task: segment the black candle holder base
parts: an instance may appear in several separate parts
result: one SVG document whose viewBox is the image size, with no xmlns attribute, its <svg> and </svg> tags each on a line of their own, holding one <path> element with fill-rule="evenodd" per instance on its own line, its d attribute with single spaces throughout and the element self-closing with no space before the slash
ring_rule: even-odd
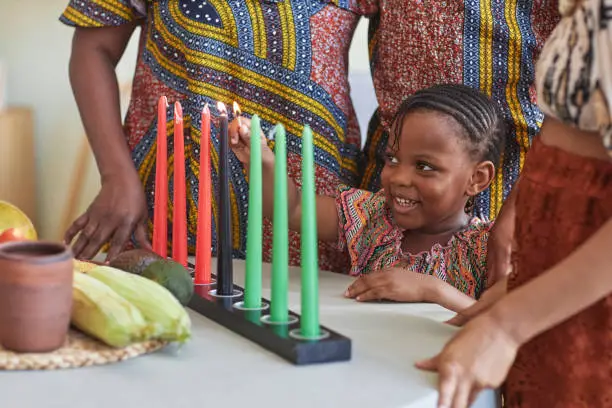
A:
<svg viewBox="0 0 612 408">
<path fill-rule="evenodd" d="M 296 365 L 303 365 L 347 361 L 351 360 L 351 340 L 344 336 L 325 327 L 320 327 L 320 335 L 315 339 L 307 339 L 301 336 L 300 325 L 300 315 L 289 311 L 290 320 L 294 322 L 287 324 L 270 324 L 263 321 L 265 317 L 269 318 L 270 308 L 270 302 L 266 299 L 262 299 L 262 309 L 246 309 L 239 306 L 243 300 L 243 288 L 234 284 L 234 292 L 239 291 L 241 296 L 218 297 L 211 295 L 211 290 L 217 289 L 215 285 L 207 286 L 197 285 L 193 296 L 188 307 L 203 316 L 248 339 L 288 361 Z"/>
</svg>

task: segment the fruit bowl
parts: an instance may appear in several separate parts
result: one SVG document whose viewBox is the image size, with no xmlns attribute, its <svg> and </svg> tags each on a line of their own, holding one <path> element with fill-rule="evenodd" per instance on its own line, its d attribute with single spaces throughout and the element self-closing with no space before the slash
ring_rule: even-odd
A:
<svg viewBox="0 0 612 408">
<path fill-rule="evenodd" d="M 0 200 L 0 243 L 18 240 L 37 240 L 38 238 L 37 233 L 33 224 L 27 215 L 16 206 L 8 202 Z"/>
</svg>

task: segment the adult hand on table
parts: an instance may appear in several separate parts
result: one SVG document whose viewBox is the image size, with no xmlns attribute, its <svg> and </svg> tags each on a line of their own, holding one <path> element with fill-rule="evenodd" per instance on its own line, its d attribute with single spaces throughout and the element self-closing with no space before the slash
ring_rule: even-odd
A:
<svg viewBox="0 0 612 408">
<path fill-rule="evenodd" d="M 450 340 L 441 352 L 432 358 L 416 363 L 416 367 L 425 370 L 439 373 L 438 387 L 439 395 L 438 408 L 468 408 L 483 389 L 499 387 L 505 379 L 511 366 L 514 361 L 519 345 L 514 339 L 499 326 L 496 321 L 485 313 L 470 322 Z"/>
<path fill-rule="evenodd" d="M 133 174 L 112 176 L 103 179 L 100 191 L 87 210 L 80 217 L 76 219 L 66 232 L 64 241 L 69 244 L 79 234 L 72 248 L 75 258 L 88 259 L 93 258 L 105 243 L 110 241 L 110 247 L 105 261 L 110 261 L 121 252 L 133 234 L 138 245 L 145 249 L 152 249 L 148 239 L 146 223 L 148 218 L 145 196 L 138 175 L 134 172 Z"/>
</svg>

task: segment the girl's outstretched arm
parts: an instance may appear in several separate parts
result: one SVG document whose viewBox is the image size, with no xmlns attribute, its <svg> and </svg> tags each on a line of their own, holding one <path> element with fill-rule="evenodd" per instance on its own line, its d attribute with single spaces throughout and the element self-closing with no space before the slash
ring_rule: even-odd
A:
<svg viewBox="0 0 612 408">
<path fill-rule="evenodd" d="M 316 195 L 316 204 L 317 230 L 319 240 L 337 243 L 339 232 L 339 220 L 335 198 L 331 196 Z M 275 161 L 274 154 L 267 144 L 263 131 L 261 131 L 263 198 L 263 215 L 273 221 L 274 195 L 274 165 Z M 250 119 L 242 117 L 239 122 L 236 118 L 231 123 L 228 130 L 232 149 L 247 171 L 249 170 L 250 156 Z M 287 194 L 289 217 L 289 229 L 300 233 L 301 227 L 302 210 L 301 201 L 301 193 L 292 179 L 287 177 Z"/>
</svg>

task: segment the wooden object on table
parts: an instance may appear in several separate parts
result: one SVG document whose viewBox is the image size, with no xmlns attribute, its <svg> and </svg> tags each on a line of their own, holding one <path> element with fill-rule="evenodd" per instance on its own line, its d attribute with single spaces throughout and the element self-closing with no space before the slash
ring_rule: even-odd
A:
<svg viewBox="0 0 612 408">
<path fill-rule="evenodd" d="M 304 365 L 347 361 L 351 360 L 351 340 L 344 336 L 325 327 L 321 327 L 321 337 L 316 339 L 307 339 L 299 337 L 299 323 L 301 316 L 295 312 L 289 311 L 287 324 L 276 324 L 270 320 L 270 300 L 261 298 L 262 309 L 249 309 L 244 306 L 243 288 L 237 285 L 233 285 L 233 292 L 237 296 L 216 296 L 217 285 L 196 285 L 195 290 L 188 307 L 201 315 L 254 342 L 274 353 L 295 365 Z M 194 265 L 190 262 L 189 267 L 193 274 Z"/>
<path fill-rule="evenodd" d="M 5 110 L 0 111 L 0 200 L 7 201 L 20 208 L 32 221 L 36 226 L 35 158 L 34 151 L 33 114 L 31 109 L 24 107 L 10 107 Z"/>
</svg>

